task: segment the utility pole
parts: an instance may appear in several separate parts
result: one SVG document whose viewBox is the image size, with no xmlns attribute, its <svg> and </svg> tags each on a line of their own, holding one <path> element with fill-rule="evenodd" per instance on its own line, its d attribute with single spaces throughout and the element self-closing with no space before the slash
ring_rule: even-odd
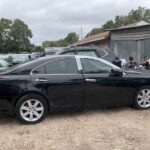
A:
<svg viewBox="0 0 150 150">
<path fill-rule="evenodd" d="M 83 38 L 83 29 L 81 25 L 81 41 Z"/>
</svg>

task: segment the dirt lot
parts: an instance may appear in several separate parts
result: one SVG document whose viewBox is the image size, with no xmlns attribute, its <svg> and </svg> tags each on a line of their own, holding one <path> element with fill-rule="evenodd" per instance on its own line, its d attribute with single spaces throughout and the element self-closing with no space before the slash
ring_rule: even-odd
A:
<svg viewBox="0 0 150 150">
<path fill-rule="evenodd" d="M 29 126 L 21 124 L 7 114 L 0 114 L 0 150 L 8 150 L 13 149 L 18 150 L 22 149 L 51 150 L 150 150 L 150 110 L 141 111 L 137 111 L 133 109 L 127 108 L 114 108 L 116 109 L 87 110 L 80 112 L 69 112 L 53 114 L 49 115 L 42 123 L 35 125 L 31 125 Z"/>
</svg>

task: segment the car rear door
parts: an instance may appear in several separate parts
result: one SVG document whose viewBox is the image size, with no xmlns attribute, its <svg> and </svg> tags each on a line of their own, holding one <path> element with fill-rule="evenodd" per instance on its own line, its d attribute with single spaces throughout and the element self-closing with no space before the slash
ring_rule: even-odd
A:
<svg viewBox="0 0 150 150">
<path fill-rule="evenodd" d="M 47 93 L 49 100 L 51 100 L 52 101 L 54 106 L 59 107 L 64 107 L 79 106 L 79 107 L 83 106 L 84 98 L 84 82 L 83 77 L 81 73 L 78 69 L 77 63 L 75 57 L 71 56 L 73 57 L 58 58 L 54 60 L 50 61 L 43 66 L 45 70 L 45 74 L 33 74 L 37 72 L 38 72 L 37 69 L 33 71 L 32 78 L 33 81 L 36 87 L 41 87 L 43 84 L 44 88 L 44 89 Z"/>
</svg>

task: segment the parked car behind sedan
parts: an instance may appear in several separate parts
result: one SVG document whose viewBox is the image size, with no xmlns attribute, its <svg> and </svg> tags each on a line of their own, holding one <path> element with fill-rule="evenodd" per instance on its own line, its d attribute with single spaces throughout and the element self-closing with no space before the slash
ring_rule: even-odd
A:
<svg viewBox="0 0 150 150">
<path fill-rule="evenodd" d="M 111 49 L 107 48 L 92 46 L 84 46 L 82 47 L 75 47 L 65 48 L 61 50 L 60 50 L 55 54 L 60 55 L 75 55 L 88 56 L 97 57 L 108 61 L 118 66 L 119 67 L 121 67 L 121 61 L 115 54 Z"/>
<path fill-rule="evenodd" d="M 39 52 L 35 52 L 31 54 L 32 59 L 36 59 L 40 57 L 41 53 Z"/>
<path fill-rule="evenodd" d="M 9 57 L 7 59 L 8 62 L 13 65 L 17 65 L 23 63 L 24 63 L 31 60 L 31 58 L 30 54 L 9 54 Z"/>
<path fill-rule="evenodd" d="M 9 68 L 10 66 L 10 64 L 6 61 L 2 59 L 0 59 L 0 72 L 5 70 Z"/>
<path fill-rule="evenodd" d="M 55 110 L 75 107 L 80 108 L 84 108 L 88 106 L 97 107 L 115 106 L 128 105 L 132 105 L 136 108 L 141 109 L 148 109 L 150 106 L 150 74 L 143 73 L 137 72 L 129 72 L 125 71 L 114 65 L 102 59 L 93 57 L 85 56 L 70 56 L 56 55 L 58 56 L 40 58 L 36 60 L 19 65 L 4 72 L 0 73 L 0 109 L 3 110 L 8 111 L 13 114 L 21 121 L 25 123 L 30 124 L 37 123 L 43 120 L 49 112 Z"/>
<path fill-rule="evenodd" d="M 45 56 L 53 55 L 57 55 L 55 54 L 57 53 L 66 47 L 48 47 L 50 48 L 46 48 L 45 51 Z"/>
</svg>

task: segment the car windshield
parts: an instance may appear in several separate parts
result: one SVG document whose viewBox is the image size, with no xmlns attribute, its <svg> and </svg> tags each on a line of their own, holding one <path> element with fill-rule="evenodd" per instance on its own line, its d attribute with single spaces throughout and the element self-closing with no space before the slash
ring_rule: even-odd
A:
<svg viewBox="0 0 150 150">
<path fill-rule="evenodd" d="M 7 60 L 7 58 L 10 56 L 6 54 L 2 55 L 1 53 L 0 58 L 0 59 Z"/>
<path fill-rule="evenodd" d="M 24 62 L 29 60 L 29 54 L 13 54 L 9 56 L 8 59 L 11 59 L 12 62 Z"/>
</svg>

